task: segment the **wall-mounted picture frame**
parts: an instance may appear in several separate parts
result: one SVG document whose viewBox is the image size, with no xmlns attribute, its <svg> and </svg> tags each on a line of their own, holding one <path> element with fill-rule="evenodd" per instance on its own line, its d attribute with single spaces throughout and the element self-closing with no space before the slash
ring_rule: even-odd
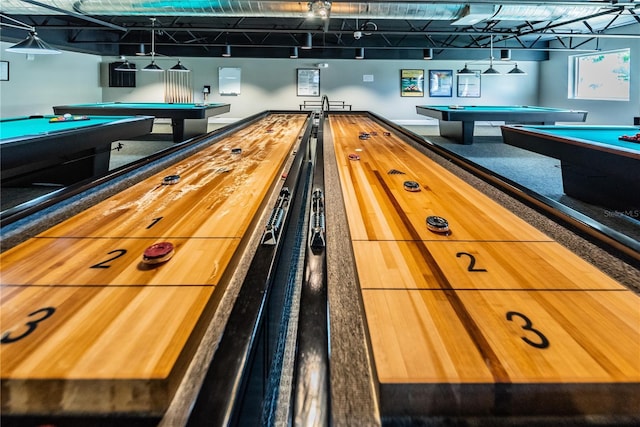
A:
<svg viewBox="0 0 640 427">
<path fill-rule="evenodd" d="M 424 97 L 424 70 L 418 69 L 401 69 L 401 97 Z"/>
<path fill-rule="evenodd" d="M 9 81 L 9 62 L 7 61 L 0 61 L 0 81 Z"/>
<path fill-rule="evenodd" d="M 297 76 L 296 80 L 297 96 L 320 96 L 320 69 L 312 69 L 302 68 L 297 70 Z"/>
<path fill-rule="evenodd" d="M 471 70 L 474 74 L 464 74 L 458 75 L 457 82 L 457 97 L 464 98 L 479 98 L 481 95 L 481 70 Z"/>
<path fill-rule="evenodd" d="M 429 97 L 452 97 L 453 93 L 453 70 L 429 70 Z"/>
</svg>

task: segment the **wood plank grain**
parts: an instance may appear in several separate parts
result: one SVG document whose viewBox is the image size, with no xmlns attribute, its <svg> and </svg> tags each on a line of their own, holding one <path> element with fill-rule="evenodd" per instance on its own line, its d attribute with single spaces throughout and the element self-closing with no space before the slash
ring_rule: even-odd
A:
<svg viewBox="0 0 640 427">
<path fill-rule="evenodd" d="M 365 115 L 330 115 L 330 123 L 357 270 L 379 383 L 383 415 L 491 415 L 507 414 L 534 415 L 633 414 L 640 405 L 640 298 L 629 290 L 420 153 L 377 122 Z M 428 231 L 424 222 L 428 214 L 446 217 L 453 233 L 444 236 Z M 401 186 L 406 179 L 419 182 L 421 192 L 406 192 Z M 361 130 L 372 135 L 363 141 L 357 137 Z M 360 160 L 348 160 L 349 153 L 359 154 Z M 403 172 L 390 174 L 391 169 Z"/>
<path fill-rule="evenodd" d="M 353 240 L 443 240 L 550 241 L 551 239 L 487 197 L 477 192 L 462 180 L 428 159 L 395 135 L 383 136 L 388 130 L 364 116 L 332 116 L 331 129 L 336 142 L 335 146 L 346 207 L 355 214 L 349 217 L 350 232 Z M 425 220 L 428 215 L 438 215 L 447 219 L 453 234 L 447 238 L 427 231 Z M 403 183 L 408 180 L 417 181 L 421 187 L 421 192 L 409 192 L 403 189 Z M 359 130 L 364 128 L 377 134 L 364 141 L 358 138 Z M 360 161 L 347 160 L 350 153 L 359 154 Z M 393 169 L 404 172 L 404 174 L 388 174 Z M 403 223 L 403 218 L 413 226 L 407 228 Z M 351 124 L 356 119 L 363 123 Z"/>
<path fill-rule="evenodd" d="M 362 289 L 443 289 L 437 278 L 429 268 L 425 253 L 429 253 L 443 272 L 446 279 L 453 289 L 502 290 L 514 289 L 543 290 L 611 290 L 628 291 L 623 286 L 556 242 L 459 242 L 356 241 L 352 243 Z"/>
<path fill-rule="evenodd" d="M 3 343 L 0 349 L 2 388 L 2 410 L 6 413 L 100 413 L 133 412 L 159 414 L 166 409 L 205 328 L 214 313 L 225 284 L 234 269 L 246 236 L 258 225 L 253 218 L 263 209 L 267 195 L 275 189 L 284 165 L 301 137 L 308 116 L 302 114 L 271 114 L 234 132 L 185 159 L 1 254 L 2 269 L 0 298 Z M 142 263 L 142 255 L 146 247 L 166 239 L 175 245 L 175 254 L 168 262 L 152 266 Z M 180 181 L 174 185 L 162 185 L 163 176 L 180 174 Z M 240 155 L 230 153 L 232 148 L 242 148 Z"/>
</svg>

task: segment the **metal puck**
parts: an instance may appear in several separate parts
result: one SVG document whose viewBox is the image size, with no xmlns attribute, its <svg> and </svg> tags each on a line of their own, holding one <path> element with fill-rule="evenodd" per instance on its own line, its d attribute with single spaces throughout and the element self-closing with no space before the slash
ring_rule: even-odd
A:
<svg viewBox="0 0 640 427">
<path fill-rule="evenodd" d="M 180 175 L 168 175 L 163 178 L 162 184 L 165 185 L 172 185 L 178 183 L 180 179 Z"/>
<path fill-rule="evenodd" d="M 438 233 L 447 233 L 450 231 L 448 222 L 445 218 L 438 216 L 428 216 L 426 220 L 427 227 L 430 231 Z"/>
<path fill-rule="evenodd" d="M 416 192 L 420 191 L 420 184 L 414 181 L 405 181 L 404 184 L 404 189 L 411 192 Z"/>
</svg>

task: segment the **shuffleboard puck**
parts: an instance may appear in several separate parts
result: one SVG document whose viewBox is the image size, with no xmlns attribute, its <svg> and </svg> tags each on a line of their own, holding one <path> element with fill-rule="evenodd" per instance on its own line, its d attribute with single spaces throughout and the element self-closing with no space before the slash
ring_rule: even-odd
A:
<svg viewBox="0 0 640 427">
<path fill-rule="evenodd" d="M 450 232 L 448 221 L 444 218 L 439 216 L 428 216 L 426 220 L 427 228 L 431 231 L 436 233 L 449 234 Z"/>
<path fill-rule="evenodd" d="M 178 183 L 180 179 L 180 175 L 168 175 L 163 178 L 162 184 L 165 185 L 172 185 Z"/>
<path fill-rule="evenodd" d="M 360 160 L 360 156 L 358 154 L 352 153 L 348 155 L 348 159 L 354 161 Z"/>
<path fill-rule="evenodd" d="M 234 148 L 232 149 L 231 150 L 231 154 L 237 155 L 242 153 L 242 149 L 240 148 Z"/>
<path fill-rule="evenodd" d="M 142 261 L 146 264 L 157 264 L 165 262 L 169 260 L 173 256 L 175 252 L 173 244 L 169 242 L 160 242 L 150 246 L 144 251 Z"/>
<path fill-rule="evenodd" d="M 414 181 L 405 181 L 404 184 L 404 189 L 407 191 L 412 192 L 416 192 L 420 191 L 420 184 Z"/>
</svg>

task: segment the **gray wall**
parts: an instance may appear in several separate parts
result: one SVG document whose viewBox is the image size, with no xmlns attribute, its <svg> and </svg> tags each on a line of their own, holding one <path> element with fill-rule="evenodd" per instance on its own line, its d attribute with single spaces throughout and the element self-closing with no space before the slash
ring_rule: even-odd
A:
<svg viewBox="0 0 640 427">
<path fill-rule="evenodd" d="M 0 81 L 0 117 L 8 117 L 37 114 L 53 114 L 52 106 L 64 103 L 94 102 L 100 100 L 102 96 L 100 85 L 99 73 L 102 57 L 72 52 L 65 52 L 54 55 L 34 55 L 32 60 L 27 59 L 27 55 L 8 52 L 4 51 L 13 43 L 0 42 L 0 59 L 9 62 L 9 81 Z"/>
<path fill-rule="evenodd" d="M 568 98 L 568 88 L 569 56 L 576 54 L 578 52 L 551 52 L 549 61 L 541 62 L 540 77 L 540 101 L 541 105 L 588 111 L 587 123 L 597 125 L 633 125 L 633 117 L 640 116 L 640 39 L 601 38 L 598 43 L 601 51 L 631 48 L 631 73 L 630 78 L 631 92 L 629 101 L 576 100 Z M 638 26 L 632 26 L 628 30 L 623 28 L 612 31 L 618 34 L 623 33 L 637 35 Z M 595 42 L 591 42 L 580 47 L 584 49 L 591 49 L 595 48 Z M 554 47 L 562 47 L 558 45 Z"/>
<path fill-rule="evenodd" d="M 424 69 L 427 80 L 429 69 L 460 69 L 465 65 L 463 61 L 413 60 L 399 61 L 365 60 L 261 59 L 229 58 L 211 58 L 181 58 L 184 65 L 191 69 L 195 102 L 203 101 L 202 86 L 211 85 L 211 93 L 207 101 L 231 103 L 231 111 L 215 119 L 222 121 L 234 121 L 268 109 L 298 109 L 302 101 L 321 98 L 296 96 L 296 68 L 315 68 L 319 62 L 328 63 L 329 67 L 321 69 L 321 92 L 332 100 L 348 102 L 356 110 L 369 110 L 400 123 L 427 123 L 433 120 L 415 113 L 415 106 L 429 104 L 459 105 L 492 104 L 535 105 L 539 103 L 537 92 L 540 66 L 538 62 L 522 62 L 517 65 L 528 72 L 528 76 L 482 76 L 482 98 L 457 98 L 455 90 L 452 98 L 400 97 L 400 69 Z M 70 52 L 54 55 L 40 55 L 29 61 L 24 54 L 15 54 L 4 51 L 11 43 L 0 43 L 2 60 L 10 61 L 10 81 L 0 82 L 0 116 L 5 117 L 35 114 L 52 114 L 52 105 L 79 103 L 118 101 L 163 102 L 163 74 L 138 72 L 136 88 L 109 88 L 107 82 L 107 64 L 118 59 Z M 218 67 L 241 67 L 241 93 L 237 96 L 221 96 L 218 92 Z M 160 58 L 157 62 L 165 69 L 175 64 L 176 60 Z M 130 58 L 140 69 L 149 62 L 149 58 Z M 487 64 L 470 64 L 471 69 L 485 69 Z M 374 82 L 363 82 L 364 74 L 373 75 Z M 502 65 L 497 68 L 506 73 L 512 66 Z M 428 92 L 428 80 L 424 90 Z"/>
</svg>

